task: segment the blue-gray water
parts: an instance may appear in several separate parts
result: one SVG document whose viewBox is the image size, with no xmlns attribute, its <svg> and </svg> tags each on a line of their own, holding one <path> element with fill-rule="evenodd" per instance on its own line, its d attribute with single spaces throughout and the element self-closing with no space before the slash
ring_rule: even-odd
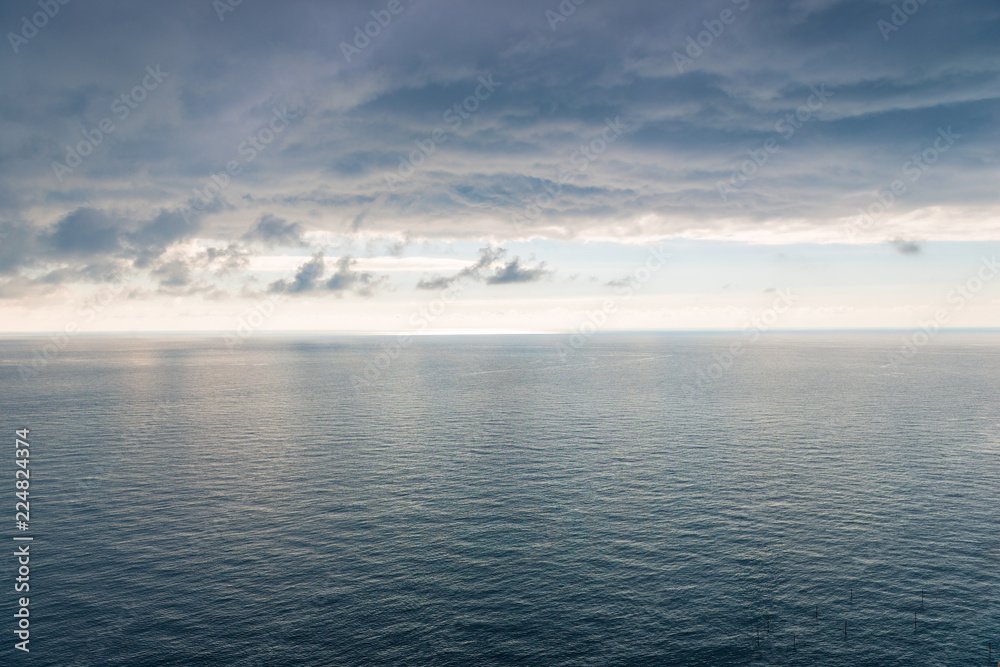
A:
<svg viewBox="0 0 1000 667">
<path fill-rule="evenodd" d="M 728 337 L 663 335 L 597 336 L 562 359 L 554 348 L 560 337 L 417 338 L 368 386 L 351 383 L 392 339 L 251 339 L 231 351 L 221 338 L 76 338 L 34 377 L 23 379 L 17 370 L 45 341 L 0 339 L 0 427 L 9 445 L 2 463 L 12 488 L 14 427 L 31 428 L 31 654 L 13 651 L 15 594 L 3 584 L 5 665 L 987 665 L 989 640 L 1000 657 L 1000 518 L 995 495 L 1000 481 L 1000 347 L 994 336 L 943 334 L 898 368 L 886 364 L 901 335 L 771 335 L 753 343 L 695 397 L 685 390 L 728 344 Z M 8 554 L 2 568 L 12 583 L 16 560 Z M 7 541 L 15 535 L 12 498 Z"/>
</svg>

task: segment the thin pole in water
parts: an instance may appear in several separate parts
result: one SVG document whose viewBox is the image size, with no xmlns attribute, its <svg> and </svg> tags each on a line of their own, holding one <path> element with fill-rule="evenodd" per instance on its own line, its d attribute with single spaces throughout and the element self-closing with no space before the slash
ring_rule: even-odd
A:
<svg viewBox="0 0 1000 667">
<path fill-rule="evenodd" d="M 917 620 L 917 614 L 915 611 L 914 616 L 914 627 L 916 630 Z"/>
<path fill-rule="evenodd" d="M 794 650 L 796 646 L 795 637 L 796 637 L 794 633 L 793 634 L 793 650 Z"/>
<path fill-rule="evenodd" d="M 816 605 L 815 617 L 818 618 L 818 605 Z"/>
<path fill-rule="evenodd" d="M 853 600 L 853 588 L 851 588 L 850 591 L 850 598 L 852 602 Z"/>
<path fill-rule="evenodd" d="M 844 637 L 846 640 L 847 636 L 847 622 L 845 619 L 844 626 Z"/>
</svg>

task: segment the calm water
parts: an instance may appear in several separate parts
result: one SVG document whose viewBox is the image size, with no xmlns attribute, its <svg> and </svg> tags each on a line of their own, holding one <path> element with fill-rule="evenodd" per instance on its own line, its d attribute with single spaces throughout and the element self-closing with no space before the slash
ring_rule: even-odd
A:
<svg viewBox="0 0 1000 667">
<path fill-rule="evenodd" d="M 885 364 L 900 335 L 775 335 L 756 341 L 724 372 L 710 366 L 731 339 L 711 336 L 598 336 L 562 361 L 554 337 L 419 338 L 368 386 L 351 382 L 391 339 L 252 339 L 233 352 L 219 339 L 76 339 L 35 377 L 23 381 L 17 369 L 42 342 L 0 338 L 0 426 L 9 442 L 3 466 L 12 471 L 14 427 L 32 428 L 31 656 L 13 651 L 14 592 L 4 584 L 3 663 L 38 665 L 987 665 L 989 640 L 1000 658 L 1000 513 L 995 495 L 1000 485 L 1000 346 L 995 336 L 943 335 L 898 369 Z M 693 396 L 681 387 L 695 384 L 700 370 L 717 376 Z M 2 569 L 12 581 L 16 563 L 8 554 Z"/>
</svg>

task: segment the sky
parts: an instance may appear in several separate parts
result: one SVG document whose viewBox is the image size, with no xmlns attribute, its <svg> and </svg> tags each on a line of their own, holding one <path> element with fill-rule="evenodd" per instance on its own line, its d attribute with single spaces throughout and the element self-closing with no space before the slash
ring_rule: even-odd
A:
<svg viewBox="0 0 1000 667">
<path fill-rule="evenodd" d="M 597 330 L 889 329 L 1000 327 L 1000 197 L 1000 4 L 974 0 L 876 0 L 544 1 L 373 0 L 369 2 L 12 0 L 1 5 L 0 84 L 0 332 L 288 331 L 389 332 L 567 332 Z"/>
</svg>

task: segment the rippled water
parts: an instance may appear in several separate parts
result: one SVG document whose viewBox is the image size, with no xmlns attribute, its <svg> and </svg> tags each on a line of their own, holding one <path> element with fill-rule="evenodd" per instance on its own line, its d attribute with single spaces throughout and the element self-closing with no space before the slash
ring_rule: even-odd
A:
<svg viewBox="0 0 1000 667">
<path fill-rule="evenodd" d="M 24 665 L 640 665 L 987 665 L 989 640 L 999 658 L 1000 519 L 995 497 L 1000 479 L 1000 344 L 984 336 L 944 334 L 899 368 L 885 365 L 901 336 L 843 335 L 768 336 L 748 345 L 727 370 L 712 365 L 731 340 L 725 337 L 664 335 L 597 336 L 562 359 L 554 337 L 417 338 L 369 385 L 353 383 L 390 339 L 252 339 L 232 352 L 219 338 L 76 339 L 34 377 L 23 379 L 17 370 L 43 342 L 0 339 L 0 427 L 33 430 L 31 653 Z M 5 655 L 12 657 L 14 594 L 5 587 Z M 700 371 L 714 376 L 691 395 Z M 13 579 L 13 557 L 3 567 Z"/>
</svg>

